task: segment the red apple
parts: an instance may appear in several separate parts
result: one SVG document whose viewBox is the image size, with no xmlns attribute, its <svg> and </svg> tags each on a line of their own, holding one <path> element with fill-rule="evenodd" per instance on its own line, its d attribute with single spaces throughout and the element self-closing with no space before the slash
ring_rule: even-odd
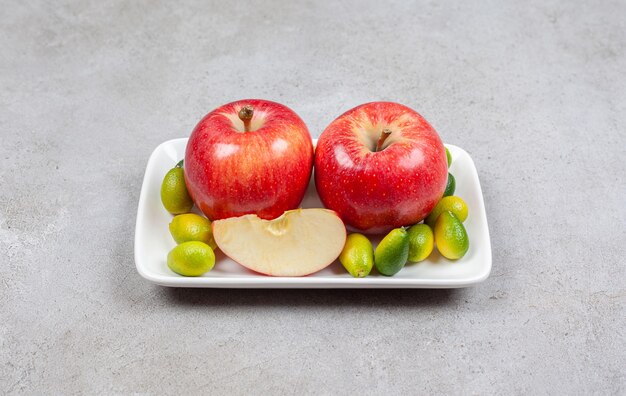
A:
<svg viewBox="0 0 626 396">
<path fill-rule="evenodd" d="M 306 126 L 299 116 L 286 106 L 271 101 L 251 99 L 233 102 L 222 106 L 209 113 L 200 121 L 191 134 L 187 145 L 184 166 L 185 181 L 190 194 L 195 203 L 208 218 L 213 220 L 250 214 L 255 214 L 264 219 L 273 219 L 288 210 L 297 208 L 303 198 L 312 172 L 313 150 L 312 141 Z"/>
<path fill-rule="evenodd" d="M 337 212 L 346 223 L 356 229 L 370 233 L 384 232 L 400 226 L 407 226 L 418 222 L 427 216 L 441 198 L 445 189 L 447 180 L 447 160 L 443 143 L 435 130 L 421 115 L 404 105 L 388 102 L 374 102 L 361 105 L 346 112 L 331 123 L 320 136 L 315 152 L 315 182 L 320 198 L 326 207 Z"/>
</svg>

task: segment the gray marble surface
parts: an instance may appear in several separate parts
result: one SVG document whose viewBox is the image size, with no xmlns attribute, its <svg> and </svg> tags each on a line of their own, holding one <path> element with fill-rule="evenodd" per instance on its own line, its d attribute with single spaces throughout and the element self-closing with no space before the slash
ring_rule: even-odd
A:
<svg viewBox="0 0 626 396">
<path fill-rule="evenodd" d="M 626 1 L 343 2 L 181 2 L 117 1 L 27 2 L 7 0 L 0 6 L 0 259 L 0 391 L 11 394 L 137 393 L 248 394 L 418 394 L 624 394 L 626 390 L 626 177 Z M 149 154 L 162 141 L 187 135 L 202 115 L 223 103 L 250 96 L 280 101 L 299 113 L 315 136 L 341 112 L 369 100 L 394 100 L 415 108 L 433 124 L 445 141 L 465 148 L 474 157 L 482 183 L 492 238 L 493 268 L 491 277 L 481 285 L 463 290 L 188 290 L 153 286 L 136 273 L 133 257 L 134 222 L 142 177 Z"/>
</svg>

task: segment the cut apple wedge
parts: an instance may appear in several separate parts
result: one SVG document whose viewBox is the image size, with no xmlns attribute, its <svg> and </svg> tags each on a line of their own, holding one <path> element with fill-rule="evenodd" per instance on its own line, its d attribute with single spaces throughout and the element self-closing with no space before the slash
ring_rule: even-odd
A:
<svg viewBox="0 0 626 396">
<path fill-rule="evenodd" d="M 264 220 L 255 215 L 246 215 L 239 217 L 217 220 L 212 223 L 215 241 L 222 252 L 248 269 L 270 276 L 306 276 L 329 266 L 340 254 L 346 241 L 346 228 L 342 221 L 334 211 L 316 208 L 290 210 L 274 220 Z"/>
</svg>

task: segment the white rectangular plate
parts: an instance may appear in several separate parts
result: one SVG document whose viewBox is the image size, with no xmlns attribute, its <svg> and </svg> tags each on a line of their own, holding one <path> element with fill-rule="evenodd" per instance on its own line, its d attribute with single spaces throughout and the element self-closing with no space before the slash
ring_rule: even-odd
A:
<svg viewBox="0 0 626 396">
<path fill-rule="evenodd" d="M 492 263 L 490 240 L 482 193 L 475 165 L 467 152 L 455 145 L 446 145 L 451 153 L 453 160 L 450 171 L 456 178 L 456 195 L 461 197 L 468 205 L 469 215 L 464 223 L 470 239 L 470 249 L 461 260 L 450 261 L 442 257 L 435 248 L 429 258 L 420 263 L 409 263 L 395 276 L 387 277 L 374 273 L 365 278 L 356 279 L 350 276 L 337 260 L 321 272 L 304 277 L 270 277 L 257 274 L 244 268 L 217 250 L 215 268 L 201 277 L 183 277 L 171 271 L 166 264 L 166 256 L 175 245 L 167 227 L 173 218 L 163 207 L 160 200 L 160 188 L 164 175 L 179 161 L 184 158 L 187 138 L 168 140 L 158 146 L 150 156 L 144 178 L 139 201 L 135 235 L 135 259 L 137 270 L 142 277 L 157 284 L 174 287 L 235 288 L 452 288 L 465 287 L 481 282 L 489 276 Z M 302 204 L 304 208 L 323 207 L 316 192 L 312 179 Z M 375 247 L 381 238 L 371 238 Z"/>
</svg>

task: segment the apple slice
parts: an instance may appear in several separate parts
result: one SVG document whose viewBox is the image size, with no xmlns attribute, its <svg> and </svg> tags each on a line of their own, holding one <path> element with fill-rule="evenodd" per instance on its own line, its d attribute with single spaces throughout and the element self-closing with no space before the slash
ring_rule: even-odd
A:
<svg viewBox="0 0 626 396">
<path fill-rule="evenodd" d="M 318 271 L 328 266 L 340 255 L 346 241 L 346 228 L 342 221 L 334 211 L 318 208 L 312 209 L 299 209 L 287 211 L 274 220 L 264 220 L 255 215 L 248 215 L 213 221 L 213 235 L 218 246 L 226 255 L 247 268 L 262 274 L 273 276 L 304 276 Z"/>
</svg>

